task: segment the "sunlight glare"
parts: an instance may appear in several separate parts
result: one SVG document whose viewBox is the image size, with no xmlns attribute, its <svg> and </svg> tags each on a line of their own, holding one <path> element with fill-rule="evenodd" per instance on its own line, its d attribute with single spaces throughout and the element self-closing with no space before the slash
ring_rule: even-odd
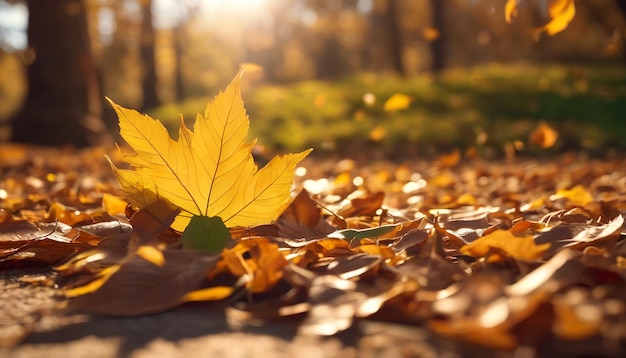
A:
<svg viewBox="0 0 626 358">
<path fill-rule="evenodd" d="M 262 13 L 268 11 L 271 0 L 230 0 L 226 1 L 214 0 L 203 0 L 201 3 L 203 8 L 207 11 L 246 14 L 250 16 L 262 16 Z"/>
</svg>

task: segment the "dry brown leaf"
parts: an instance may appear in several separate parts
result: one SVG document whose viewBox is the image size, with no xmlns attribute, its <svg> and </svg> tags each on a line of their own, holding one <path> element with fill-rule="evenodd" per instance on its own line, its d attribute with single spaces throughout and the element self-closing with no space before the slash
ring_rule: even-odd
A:
<svg viewBox="0 0 626 358">
<path fill-rule="evenodd" d="M 112 315 L 128 316 L 159 312 L 176 306 L 189 299 L 186 295 L 201 288 L 206 275 L 219 261 L 219 256 L 209 256 L 198 252 L 186 250 L 163 250 L 164 261 L 163 265 L 156 265 L 140 256 L 133 255 L 126 261 L 108 268 L 101 275 L 107 279 L 85 290 L 80 287 L 67 291 L 68 296 L 73 297 L 69 302 L 68 310 L 77 311 L 82 311 Z"/>
<path fill-rule="evenodd" d="M 337 229 L 326 222 L 323 217 L 320 210 L 312 199 L 307 191 L 303 189 L 296 197 L 281 216 L 276 223 L 279 229 L 279 235 L 284 238 L 297 239 L 315 239 L 324 237 Z"/>
</svg>

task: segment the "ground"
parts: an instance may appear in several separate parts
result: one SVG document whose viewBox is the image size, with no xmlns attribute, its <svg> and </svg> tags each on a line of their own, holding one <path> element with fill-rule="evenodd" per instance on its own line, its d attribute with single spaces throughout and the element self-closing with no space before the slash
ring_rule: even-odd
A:
<svg viewBox="0 0 626 358">
<path fill-rule="evenodd" d="M 344 290 L 349 297 L 372 291 L 387 302 L 376 315 L 356 315 L 348 328 L 329 335 L 318 334 L 304 314 L 280 315 L 260 312 L 253 304 L 242 310 L 238 304 L 246 301 L 245 297 L 215 302 L 196 302 L 165 308 L 155 313 L 117 316 L 72 312 L 57 309 L 65 300 L 61 291 L 68 281 L 52 268 L 60 259 L 45 254 L 55 250 L 32 247 L 16 257 L 11 244 L 24 238 L 14 235 L 17 227 L 24 236 L 32 231 L 44 238 L 54 222 L 81 228 L 81 216 L 100 205 L 103 193 L 120 194 L 101 154 L 112 152 L 101 148 L 85 152 L 59 151 L 6 146 L 0 153 L 2 161 L 0 240 L 2 250 L 0 276 L 0 356 L 21 357 L 123 357 L 268 356 L 363 357 L 394 356 L 417 357 L 449 357 L 622 356 L 625 352 L 626 318 L 624 225 L 618 218 L 626 212 L 626 163 L 622 157 L 592 158 L 579 152 L 553 157 L 486 160 L 448 155 L 432 161 L 412 159 L 398 164 L 388 160 L 362 161 L 343 158 L 310 158 L 305 161 L 297 181 L 317 201 L 344 215 L 349 224 L 374 222 L 387 224 L 425 213 L 425 221 L 413 233 L 427 233 L 423 238 L 407 235 L 392 237 L 377 236 L 377 240 L 396 250 L 392 260 L 374 267 L 356 260 L 348 268 L 342 257 L 372 258 L 366 241 L 346 248 L 338 240 L 321 243 L 331 246 L 318 261 L 311 261 L 307 269 L 317 273 L 335 272 L 344 279 L 330 282 L 337 285 L 355 282 L 362 286 Z M 486 220 L 499 219 L 497 227 L 521 231 L 514 223 L 543 224 L 552 234 L 532 230 L 537 246 L 546 241 L 553 245 L 545 253 L 526 258 L 527 251 L 519 252 L 504 246 L 476 256 L 453 241 L 462 240 L 469 247 L 478 231 L 495 229 Z M 501 298 L 532 306 L 532 312 L 509 306 L 510 318 L 493 330 L 484 320 L 493 320 Z M 546 273 L 527 294 L 513 293 L 530 272 Z M 271 294 L 254 296 L 259 304 L 286 299 L 283 291 L 270 290 Z M 367 214 L 367 203 L 383 197 L 387 213 Z M 332 315 L 343 311 L 332 311 L 334 303 L 346 304 L 339 295 L 339 301 L 308 302 L 310 309 L 328 307 Z M 350 210 L 341 202 L 360 190 L 368 202 L 351 201 Z M 381 288 L 390 283 L 403 293 L 389 299 Z M 442 299 L 428 298 L 453 288 L 460 294 Z M 458 265 L 471 275 L 451 280 Z M 124 298 L 131 306 L 145 298 L 131 295 Z M 584 315 L 570 315 L 570 308 L 586 307 Z M 571 225 L 583 230 L 583 235 L 565 232 Z M 43 225 L 35 230 L 23 218 Z M 399 258 L 404 249 L 416 257 Z M 573 238 L 587 240 L 567 247 Z M 504 347 L 505 339 L 514 339 L 515 344 Z M 122 233 L 115 240 L 128 240 L 128 234 Z M 305 276 L 285 278 L 288 283 Z M 563 334 L 563 324 L 573 328 Z M 71 243 L 77 251 L 84 244 Z M 420 281 L 419 288 L 408 283 Z M 467 309 L 455 309 L 467 303 Z"/>
</svg>

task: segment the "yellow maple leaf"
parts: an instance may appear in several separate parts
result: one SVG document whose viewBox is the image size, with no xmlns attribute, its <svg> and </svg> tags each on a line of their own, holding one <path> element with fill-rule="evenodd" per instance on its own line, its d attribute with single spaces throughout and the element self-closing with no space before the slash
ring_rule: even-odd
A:
<svg viewBox="0 0 626 358">
<path fill-rule="evenodd" d="M 541 258 L 543 253 L 550 247 L 550 243 L 536 245 L 531 235 L 523 237 L 519 237 L 508 231 L 504 230 L 496 230 L 460 248 L 460 253 L 475 257 L 481 257 L 487 255 L 491 247 L 501 249 L 509 254 L 513 257 L 520 260 L 532 261 Z"/>
<path fill-rule="evenodd" d="M 311 150 L 275 157 L 264 167 L 259 170 L 251 154 L 255 141 L 247 142 L 249 122 L 240 93 L 241 70 L 224 92 L 220 92 L 208 105 L 204 114 L 197 116 L 193 131 L 186 127 L 181 117 L 178 141 L 173 140 L 161 122 L 110 101 L 119 118 L 121 136 L 135 152 L 125 155 L 124 160 L 132 166 L 131 170 L 119 169 L 109 160 L 120 184 L 130 202 L 143 208 L 161 198 L 182 210 L 172 225 L 173 230 L 184 231 L 192 216 L 220 217 L 227 227 L 248 226 L 270 223 L 282 213 L 289 203 L 295 167 Z"/>
</svg>

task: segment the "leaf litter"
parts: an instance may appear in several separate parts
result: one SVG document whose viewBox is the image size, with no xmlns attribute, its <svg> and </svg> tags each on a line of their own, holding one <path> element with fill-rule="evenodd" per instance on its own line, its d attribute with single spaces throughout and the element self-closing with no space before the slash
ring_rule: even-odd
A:
<svg viewBox="0 0 626 358">
<path fill-rule="evenodd" d="M 180 233 L 169 227 L 179 213 L 160 200 L 143 209 L 128 204 L 103 156 L 110 151 L 101 148 L 78 152 L 7 145 L 0 147 L 0 264 L 4 267 L 54 266 L 67 299 L 63 301 L 65 311 L 130 316 L 164 311 L 192 301 L 224 307 L 226 314 L 240 320 L 297 320 L 302 334 L 333 335 L 351 327 L 357 319 L 383 320 L 427 327 L 437 335 L 494 348 L 535 347 L 550 341 L 601 340 L 606 347 L 619 347 L 626 338 L 626 186 L 626 160 L 620 159 L 597 160 L 583 155 L 567 154 L 548 159 L 493 161 L 474 159 L 358 162 L 352 159 L 304 158 L 295 183 L 292 200 L 277 220 L 260 225 L 229 227 L 231 241 L 219 252 L 210 253 L 181 248 Z"/>
</svg>

